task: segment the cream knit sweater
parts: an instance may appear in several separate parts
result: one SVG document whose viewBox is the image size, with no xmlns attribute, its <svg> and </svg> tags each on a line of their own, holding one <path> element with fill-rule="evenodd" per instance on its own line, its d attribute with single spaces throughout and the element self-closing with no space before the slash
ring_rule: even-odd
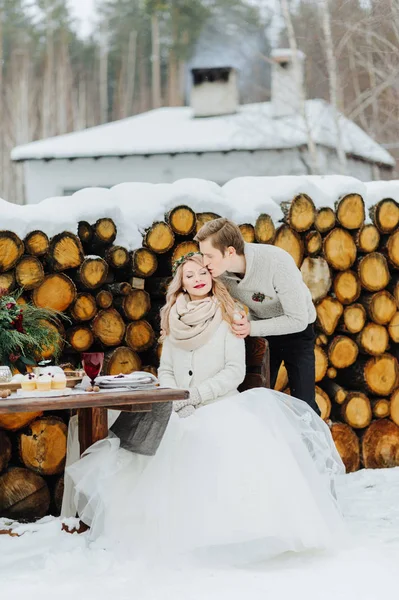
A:
<svg viewBox="0 0 399 600">
<path fill-rule="evenodd" d="M 193 351 L 184 350 L 175 346 L 167 336 L 163 345 L 158 376 L 161 386 L 193 390 L 196 401 L 188 402 L 194 405 L 207 404 L 237 393 L 237 388 L 244 379 L 246 370 L 245 361 L 245 345 L 244 340 L 237 338 L 232 332 L 227 322 L 223 320 L 211 338 L 204 345 Z"/>
<path fill-rule="evenodd" d="M 246 272 L 243 279 L 232 273 L 227 272 L 220 277 L 233 297 L 247 306 L 250 312 L 249 316 L 251 323 L 250 335 L 265 337 L 299 332 L 305 330 L 307 326 L 316 320 L 316 312 L 309 290 L 303 280 L 301 273 L 290 254 L 280 248 L 270 245 L 255 244 L 245 243 Z"/>
</svg>

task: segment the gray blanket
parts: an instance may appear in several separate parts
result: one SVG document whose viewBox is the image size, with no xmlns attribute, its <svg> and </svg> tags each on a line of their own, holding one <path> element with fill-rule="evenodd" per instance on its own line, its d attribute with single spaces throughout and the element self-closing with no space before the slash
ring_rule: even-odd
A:
<svg viewBox="0 0 399 600">
<path fill-rule="evenodd" d="M 149 456 L 155 455 L 163 436 L 169 421 L 173 406 L 171 401 L 166 403 L 154 403 L 151 412 L 145 413 L 136 413 L 122 412 L 119 416 L 110 430 L 115 435 L 119 438 L 121 447 L 132 452 Z"/>
</svg>

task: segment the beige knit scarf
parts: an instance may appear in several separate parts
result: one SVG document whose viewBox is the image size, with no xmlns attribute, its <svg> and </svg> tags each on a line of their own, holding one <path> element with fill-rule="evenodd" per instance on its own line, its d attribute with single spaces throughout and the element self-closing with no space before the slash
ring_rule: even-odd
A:
<svg viewBox="0 0 399 600">
<path fill-rule="evenodd" d="M 219 303 L 215 297 L 206 297 L 200 300 L 191 301 L 188 294 L 180 294 L 177 298 L 176 303 L 172 306 L 169 317 L 170 332 L 169 337 L 170 341 L 176 346 L 184 350 L 191 351 L 203 346 L 212 336 L 219 326 L 222 321 L 222 313 Z"/>
</svg>

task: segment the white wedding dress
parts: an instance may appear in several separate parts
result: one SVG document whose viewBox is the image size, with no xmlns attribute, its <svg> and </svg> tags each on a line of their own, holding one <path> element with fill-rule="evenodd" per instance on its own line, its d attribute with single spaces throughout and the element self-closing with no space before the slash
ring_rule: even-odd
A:
<svg viewBox="0 0 399 600">
<path fill-rule="evenodd" d="M 345 535 L 343 523 L 334 495 L 334 478 L 344 472 L 344 467 L 335 447 L 328 426 L 302 401 L 269 389 L 257 388 L 198 408 L 192 416 L 182 419 L 173 413 L 156 455 L 151 457 L 137 455 L 120 448 L 118 438 L 112 437 L 94 444 L 82 459 L 68 467 L 67 471 L 75 486 L 75 504 L 82 520 L 91 526 L 90 536 L 98 542 L 117 551 L 130 558 L 185 556 L 237 564 L 261 560 L 288 551 L 331 548 L 341 544 Z"/>
</svg>

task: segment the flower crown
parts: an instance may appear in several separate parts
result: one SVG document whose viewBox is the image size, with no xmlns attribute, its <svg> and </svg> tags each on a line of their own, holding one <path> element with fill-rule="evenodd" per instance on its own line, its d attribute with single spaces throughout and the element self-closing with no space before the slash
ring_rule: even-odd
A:
<svg viewBox="0 0 399 600">
<path fill-rule="evenodd" d="M 201 252 L 198 251 L 194 252 L 190 252 L 182 256 L 172 264 L 172 273 L 173 277 L 176 274 L 177 268 L 193 256 L 197 255 L 201 255 L 202 256 Z"/>
</svg>

